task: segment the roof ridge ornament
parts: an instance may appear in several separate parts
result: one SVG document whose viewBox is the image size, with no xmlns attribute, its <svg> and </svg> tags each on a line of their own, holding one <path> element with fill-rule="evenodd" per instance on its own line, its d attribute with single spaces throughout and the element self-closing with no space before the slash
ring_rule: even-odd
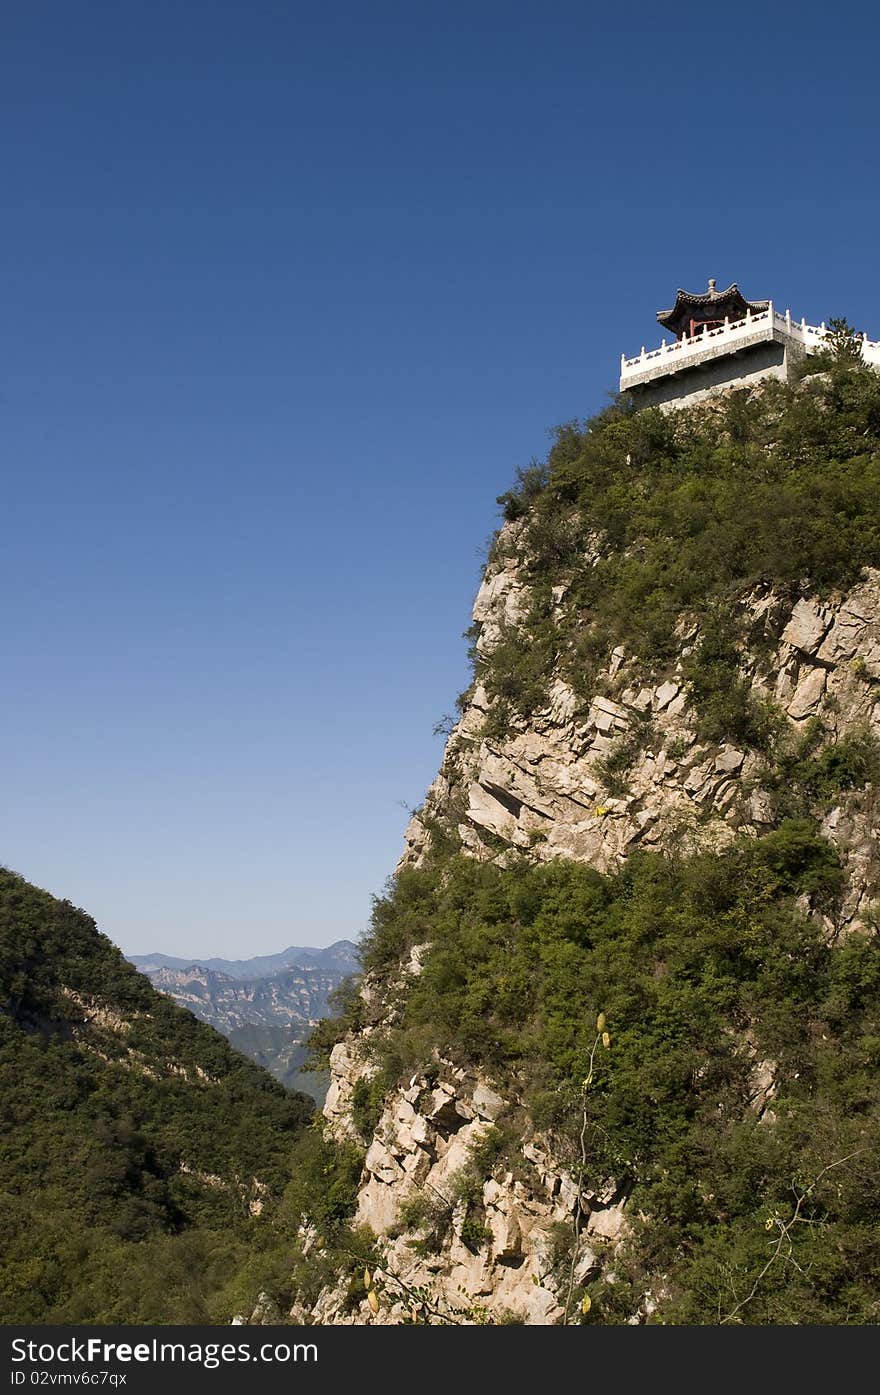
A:
<svg viewBox="0 0 880 1395">
<path fill-rule="evenodd" d="M 691 292 L 678 288 L 675 305 L 671 309 L 657 311 L 657 319 L 660 324 L 679 339 L 691 336 L 707 323 L 710 328 L 725 321 L 736 322 L 745 318 L 748 312 L 752 315 L 768 310 L 769 301 L 747 301 L 735 282 L 723 290 L 718 290 L 715 278 L 709 278 L 707 291 L 701 292 Z"/>
</svg>

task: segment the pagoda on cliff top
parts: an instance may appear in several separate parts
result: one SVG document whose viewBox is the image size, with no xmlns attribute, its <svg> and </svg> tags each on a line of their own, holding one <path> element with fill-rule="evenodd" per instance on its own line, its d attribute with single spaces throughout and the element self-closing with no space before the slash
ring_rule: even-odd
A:
<svg viewBox="0 0 880 1395">
<path fill-rule="evenodd" d="M 796 361 L 826 346 L 826 325 L 815 326 L 793 319 L 789 310 L 779 313 L 771 300 L 746 300 L 736 283 L 718 292 L 714 278 L 709 280 L 706 292 L 696 293 L 678 289 L 673 308 L 656 312 L 657 322 L 676 338 L 632 357 L 621 356 L 620 391 L 629 395 L 637 406 L 658 406 L 664 409 L 687 405 L 725 389 L 742 387 L 769 377 L 788 381 Z M 862 336 L 862 353 L 866 362 L 880 369 L 880 344 Z"/>
<path fill-rule="evenodd" d="M 672 309 L 658 311 L 656 318 L 661 325 L 675 335 L 677 340 L 691 338 L 707 329 L 717 329 L 728 323 L 743 321 L 748 314 L 755 315 L 768 309 L 769 301 L 747 301 L 735 282 L 721 292 L 716 290 L 716 282 L 713 278 L 708 281 L 708 290 L 703 293 L 694 293 L 679 289 Z"/>
</svg>

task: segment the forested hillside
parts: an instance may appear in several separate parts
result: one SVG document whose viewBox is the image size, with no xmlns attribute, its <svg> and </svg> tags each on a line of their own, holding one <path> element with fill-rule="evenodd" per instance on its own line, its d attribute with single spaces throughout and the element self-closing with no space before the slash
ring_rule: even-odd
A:
<svg viewBox="0 0 880 1395">
<path fill-rule="evenodd" d="M 152 988 L 83 912 L 3 870 L 0 884 L 0 1322 L 156 1322 L 229 1321 L 240 1306 L 250 1311 L 264 1282 L 290 1266 L 282 1219 L 284 1193 L 293 1173 L 296 1144 L 311 1113 L 311 1102 L 284 1089 L 210 1028 Z"/>
</svg>

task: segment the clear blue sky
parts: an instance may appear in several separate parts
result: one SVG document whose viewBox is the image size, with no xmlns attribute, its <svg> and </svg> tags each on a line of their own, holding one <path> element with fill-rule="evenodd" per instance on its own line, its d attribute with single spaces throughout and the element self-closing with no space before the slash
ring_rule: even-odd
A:
<svg viewBox="0 0 880 1395">
<path fill-rule="evenodd" d="M 4 136 L 0 338 L 3 599 L 0 860 L 83 907 L 129 952 L 244 955 L 358 934 L 401 849 L 406 808 L 419 803 L 442 754 L 432 728 L 467 682 L 464 630 L 499 494 L 520 466 L 545 453 L 549 426 L 599 409 L 615 386 L 619 354 L 659 340 L 654 311 L 713 276 L 817 321 L 837 313 L 880 338 L 877 8 L 866 4 L 707 4 L 467 3 L 138 0 L 12 0 L 0 20 L 0 101 Z"/>
</svg>

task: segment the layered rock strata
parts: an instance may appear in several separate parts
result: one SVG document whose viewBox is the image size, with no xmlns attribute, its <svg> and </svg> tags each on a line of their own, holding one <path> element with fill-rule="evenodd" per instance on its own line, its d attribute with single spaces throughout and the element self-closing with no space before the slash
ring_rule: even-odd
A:
<svg viewBox="0 0 880 1395">
<path fill-rule="evenodd" d="M 484 687 L 475 686 L 449 738 L 440 771 L 406 832 L 402 866 L 422 864 L 439 827 L 455 834 L 466 854 L 503 861 L 515 851 L 541 861 L 565 856 L 611 872 L 635 849 L 721 849 L 741 833 L 757 837 L 773 828 L 775 816 L 771 776 L 761 755 L 733 744 L 701 742 L 685 679 L 685 661 L 700 639 L 697 622 L 680 622 L 678 663 L 650 682 L 643 681 L 637 661 L 622 648 L 614 648 L 587 704 L 557 676 L 544 707 L 527 718 L 513 716 L 503 738 L 485 734 L 492 703 Z M 510 1099 L 503 1100 L 490 1081 L 436 1058 L 429 1069 L 389 1096 L 367 1151 L 355 1218 L 381 1238 L 384 1297 L 377 1313 L 362 1299 L 353 1303 L 347 1286 L 327 1288 L 305 1320 L 324 1323 L 395 1322 L 422 1320 L 561 1322 L 569 1289 L 603 1268 L 627 1230 L 626 1195 L 578 1193 L 576 1181 Z M 846 593 L 788 601 L 771 590 L 749 597 L 750 630 L 760 641 L 742 654 L 742 669 L 756 697 L 769 702 L 794 739 L 816 717 L 826 745 L 859 731 L 880 738 L 880 571 L 869 571 Z M 880 801 L 871 787 L 844 792 L 822 818 L 822 832 L 837 848 L 845 870 L 845 891 L 824 927 L 831 938 L 844 934 L 872 915 L 880 890 Z M 529 608 L 528 585 L 514 554 L 517 525 L 507 525 L 474 605 L 478 652 L 485 654 L 520 625 Z M 351 1100 L 358 1080 L 373 1073 L 368 1040 L 375 1026 L 335 1047 L 325 1117 L 337 1137 L 355 1137 Z M 460 1183 L 489 1128 L 515 1117 L 523 1142 L 515 1166 L 481 1184 L 464 1204 Z M 772 1118 L 773 1063 L 754 1059 L 752 1110 Z M 622 791 L 610 789 L 602 765 L 624 740 L 633 748 Z M 377 1022 L 383 1008 L 368 981 L 363 990 Z M 404 969 L 398 992 L 419 969 L 419 950 Z M 433 1219 L 433 1227 L 414 1222 L 413 1197 Z M 574 1252 L 573 1266 L 559 1268 L 559 1246 Z M 562 606 L 565 587 L 555 588 L 555 600 Z M 474 1216 L 483 1231 L 474 1244 Z"/>
</svg>

